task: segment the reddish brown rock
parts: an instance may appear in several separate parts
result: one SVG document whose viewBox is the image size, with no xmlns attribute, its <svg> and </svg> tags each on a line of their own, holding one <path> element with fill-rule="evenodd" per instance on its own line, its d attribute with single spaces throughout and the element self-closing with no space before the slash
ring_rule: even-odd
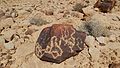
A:
<svg viewBox="0 0 120 68">
<path fill-rule="evenodd" d="M 109 65 L 109 68 L 120 68 L 120 63 L 113 63 Z"/>
<path fill-rule="evenodd" d="M 110 12 L 115 5 L 116 1 L 114 0 L 99 0 L 95 3 L 94 7 L 97 8 L 99 8 L 100 11 L 105 13 Z"/>
<path fill-rule="evenodd" d="M 84 41 L 86 37 L 86 33 L 78 31 L 71 25 L 65 24 L 55 24 L 50 27 L 44 28 L 40 34 L 37 41 L 35 48 L 35 53 L 37 57 L 44 61 L 47 61 L 55 63 L 59 63 L 63 61 L 72 56 L 74 56 L 78 54 L 79 52 L 83 50 L 84 46 Z"/>
</svg>

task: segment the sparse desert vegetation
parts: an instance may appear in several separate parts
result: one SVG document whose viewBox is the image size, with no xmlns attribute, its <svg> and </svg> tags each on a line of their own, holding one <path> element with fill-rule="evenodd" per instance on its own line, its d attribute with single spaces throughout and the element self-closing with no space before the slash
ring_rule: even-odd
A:
<svg viewBox="0 0 120 68">
<path fill-rule="evenodd" d="M 0 68 L 114 68 L 118 67 L 119 68 L 120 60 L 120 0 L 116 0 L 116 1 L 115 5 L 112 5 L 113 9 L 110 9 L 111 3 L 108 3 L 108 1 L 104 2 L 105 3 L 100 2 L 101 5 L 98 4 L 97 7 L 94 7 L 95 3 L 99 0 L 0 0 Z M 46 30 L 46 34 L 43 34 L 44 38 L 51 39 L 51 37 L 49 38 L 45 35 L 55 35 L 59 37 L 62 33 L 63 30 L 63 34 L 66 33 L 65 35 L 67 35 L 71 38 L 66 40 L 65 39 L 66 44 L 74 45 L 76 46 L 81 43 L 81 39 L 84 35 L 78 32 L 85 32 L 86 37 L 84 42 L 82 41 L 84 45 L 83 49 L 78 53 L 76 48 L 74 48 L 77 54 L 77 55 L 68 58 L 60 63 L 59 64 L 40 60 L 36 55 L 35 52 L 35 46 L 38 38 L 44 28 L 49 27 L 50 29 L 50 27 L 55 24 L 65 24 L 72 25 L 76 31 L 76 36 L 78 36 L 76 40 L 74 39 L 69 36 L 70 31 L 66 26 L 56 27 L 58 29 L 52 28 L 54 32 L 49 32 L 52 30 Z M 105 11 L 105 13 L 101 11 L 105 8 L 109 9 Z M 46 40 L 43 39 L 42 42 L 44 44 Z M 51 42 L 49 41 L 47 48 Z M 57 48 L 53 50 L 59 51 Z M 54 43 L 57 44 L 55 39 Z M 69 30 L 68 34 L 67 34 L 67 30 Z M 80 42 L 76 42 L 77 39 Z M 64 27 L 66 27 L 65 31 Z M 70 42 L 72 41 L 74 40 L 74 42 Z M 40 52 L 40 50 L 37 51 Z M 109 0 L 112 1 L 114 0 Z M 66 49 L 67 51 L 67 46 Z"/>
</svg>

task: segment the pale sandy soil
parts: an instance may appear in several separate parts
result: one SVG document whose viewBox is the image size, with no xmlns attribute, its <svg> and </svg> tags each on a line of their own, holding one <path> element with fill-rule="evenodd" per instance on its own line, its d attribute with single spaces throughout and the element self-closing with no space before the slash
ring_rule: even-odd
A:
<svg viewBox="0 0 120 68">
<path fill-rule="evenodd" d="M 0 0 L 0 68 L 109 68 L 109 65 L 113 63 L 120 63 L 120 0 L 117 0 L 116 6 L 114 7 L 110 13 L 104 13 L 100 12 L 96 9 L 93 8 L 93 6 L 96 1 L 97 0 Z M 85 41 L 88 46 L 89 47 L 86 46 L 83 51 L 82 51 L 76 56 L 70 58 L 59 64 L 42 61 L 35 56 L 34 52 L 35 44 L 38 37 L 38 36 L 43 28 L 50 26 L 55 23 L 67 23 L 72 25 L 78 30 L 86 31 L 82 29 L 82 25 L 83 23 L 91 21 L 92 19 L 92 22 L 96 21 L 100 23 L 104 27 L 108 28 L 109 32 L 110 32 L 109 36 L 105 36 L 105 37 L 102 36 L 98 37 L 94 37 L 90 35 L 87 36 Z M 88 16 L 85 17 L 86 20 L 83 20 L 83 16 L 84 14 L 77 11 L 74 11 L 74 8 L 77 3 L 82 3 L 80 4 L 87 6 L 83 8 L 84 13 Z M 104 32 L 105 29 L 100 28 L 100 33 Z M 95 24 L 97 26 L 100 24 Z M 15 8 L 14 9 L 14 10 L 11 9 Z"/>
</svg>

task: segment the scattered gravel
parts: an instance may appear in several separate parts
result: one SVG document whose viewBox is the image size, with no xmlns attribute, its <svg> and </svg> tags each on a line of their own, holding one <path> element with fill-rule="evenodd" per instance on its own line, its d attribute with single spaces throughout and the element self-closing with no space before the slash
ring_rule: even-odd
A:
<svg viewBox="0 0 120 68">
<path fill-rule="evenodd" d="M 51 68 L 112 68 L 116 67 L 114 66 L 119 66 L 120 60 L 120 1 L 118 0 L 117 0 L 116 5 L 111 11 L 112 12 L 105 13 L 101 12 L 96 8 L 93 7 L 96 2 L 96 0 L 38 0 L 9 0 L 0 0 L 0 68 Z M 83 31 L 87 33 L 87 36 L 85 40 L 85 45 L 86 45 L 83 51 L 82 51 L 77 55 L 68 59 L 63 62 L 59 64 L 51 63 L 43 61 L 36 57 L 35 52 L 34 54 L 35 48 L 35 44 L 39 35 L 42 30 L 43 29 L 57 23 L 67 23 L 73 25 L 79 31 Z"/>
</svg>

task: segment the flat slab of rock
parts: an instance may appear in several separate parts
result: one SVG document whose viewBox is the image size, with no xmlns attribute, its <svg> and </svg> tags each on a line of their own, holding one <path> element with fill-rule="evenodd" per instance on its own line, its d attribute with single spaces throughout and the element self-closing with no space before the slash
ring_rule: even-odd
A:
<svg viewBox="0 0 120 68">
<path fill-rule="evenodd" d="M 60 63 L 70 57 L 73 56 L 77 55 L 78 53 L 84 49 L 84 41 L 86 37 L 86 33 L 78 31 L 71 25 L 65 24 L 55 24 L 50 27 L 47 27 L 43 29 L 38 38 L 35 48 L 35 53 L 37 57 L 44 61 L 46 61 L 56 63 Z"/>
</svg>

